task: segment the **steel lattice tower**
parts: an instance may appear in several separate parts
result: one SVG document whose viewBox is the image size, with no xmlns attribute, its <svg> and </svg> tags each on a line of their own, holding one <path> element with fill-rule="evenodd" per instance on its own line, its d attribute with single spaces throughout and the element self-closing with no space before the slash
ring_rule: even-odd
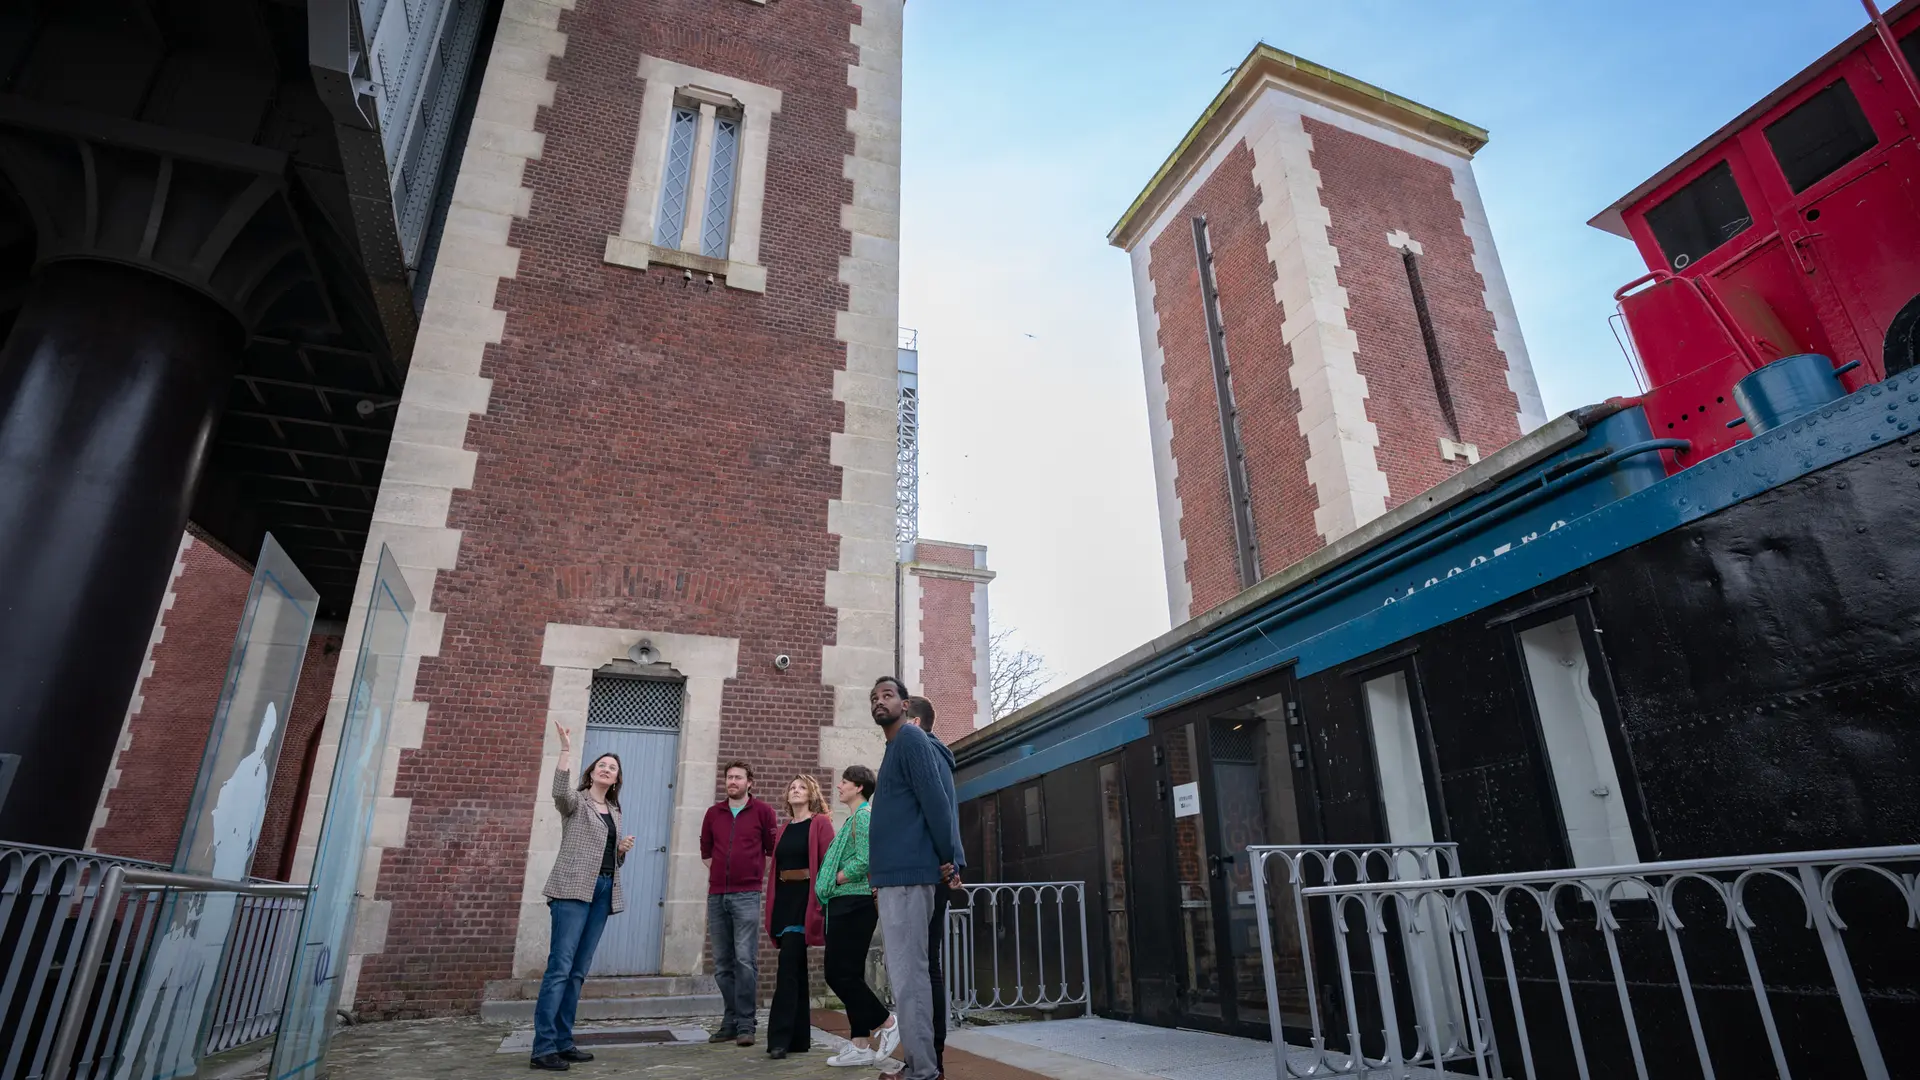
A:
<svg viewBox="0 0 1920 1080">
<path fill-rule="evenodd" d="M 903 543 L 915 539 L 918 533 L 918 359 L 916 330 L 902 328 L 899 332 L 897 386 L 896 532 L 896 539 Z"/>
</svg>

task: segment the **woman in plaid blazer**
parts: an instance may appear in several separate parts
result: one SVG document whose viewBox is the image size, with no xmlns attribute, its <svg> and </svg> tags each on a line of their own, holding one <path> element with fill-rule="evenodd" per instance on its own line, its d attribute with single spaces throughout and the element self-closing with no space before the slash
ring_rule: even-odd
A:
<svg viewBox="0 0 1920 1080">
<path fill-rule="evenodd" d="M 622 780 L 619 758 L 611 753 L 599 755 L 587 768 L 577 786 L 570 782 L 571 738 L 565 726 L 555 723 L 563 749 L 552 782 L 552 794 L 564 822 L 560 847 L 544 890 L 552 920 L 550 952 L 535 1011 L 535 1036 L 530 1067 L 543 1070 L 566 1071 L 572 1062 L 592 1061 L 593 1055 L 574 1046 L 572 1028 L 582 987 L 607 918 L 625 908 L 617 871 L 636 838 L 620 835 L 621 813 L 619 797 Z"/>
</svg>

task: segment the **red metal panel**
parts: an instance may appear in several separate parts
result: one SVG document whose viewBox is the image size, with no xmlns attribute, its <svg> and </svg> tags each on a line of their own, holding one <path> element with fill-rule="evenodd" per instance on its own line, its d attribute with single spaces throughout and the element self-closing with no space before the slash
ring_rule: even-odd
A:
<svg viewBox="0 0 1920 1080">
<path fill-rule="evenodd" d="M 1731 387 L 1751 369 L 1739 355 L 1730 355 L 1644 394 L 1641 401 L 1655 436 L 1685 438 L 1694 443 L 1690 451 L 1661 453 L 1669 474 L 1729 448 L 1747 435 L 1743 428 L 1728 429 L 1727 423 L 1741 415 Z"/>
<path fill-rule="evenodd" d="M 1841 186 L 1804 204 L 1799 212 L 1807 230 L 1803 243 L 1816 276 L 1825 275 L 1860 340 L 1861 354 L 1835 357 L 1839 360 L 1863 359 L 1864 368 L 1853 374 L 1851 387 L 1884 378 L 1882 344 L 1893 317 L 1920 291 L 1920 212 L 1916 212 L 1913 187 L 1920 178 L 1920 156 L 1910 138 L 1861 174 Z"/>
</svg>

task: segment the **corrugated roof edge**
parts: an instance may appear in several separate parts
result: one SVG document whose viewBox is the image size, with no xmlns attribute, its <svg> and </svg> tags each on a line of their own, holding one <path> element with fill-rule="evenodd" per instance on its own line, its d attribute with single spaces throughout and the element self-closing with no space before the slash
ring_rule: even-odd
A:
<svg viewBox="0 0 1920 1080">
<path fill-rule="evenodd" d="M 1345 565 L 1378 544 L 1498 485 L 1513 475 L 1584 439 L 1587 429 L 1626 406 L 1619 399 L 1566 413 L 1511 443 L 1494 454 L 1230 599 L 1013 713 L 954 742 L 951 748 L 963 760 L 1044 728 L 1045 714 L 1189 642 Z"/>
<path fill-rule="evenodd" d="M 1110 243 L 1125 248 L 1130 244 L 1142 212 L 1177 170 L 1183 179 L 1188 170 L 1178 168 L 1187 157 L 1211 151 L 1212 143 L 1195 149 L 1206 129 L 1217 121 L 1237 116 L 1239 108 L 1227 109 L 1228 104 L 1250 97 L 1259 84 L 1258 76 L 1270 72 L 1286 79 L 1290 71 L 1294 80 L 1320 83 L 1335 91 L 1334 96 L 1366 102 L 1374 111 L 1458 148 L 1470 156 L 1487 143 L 1487 130 L 1343 73 L 1260 42 L 1254 47 L 1108 234 Z"/>
</svg>

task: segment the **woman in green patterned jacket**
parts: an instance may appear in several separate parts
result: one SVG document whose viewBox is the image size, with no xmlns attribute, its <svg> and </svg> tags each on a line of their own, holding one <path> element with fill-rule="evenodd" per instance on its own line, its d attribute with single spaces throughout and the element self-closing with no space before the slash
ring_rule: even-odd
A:
<svg viewBox="0 0 1920 1080">
<path fill-rule="evenodd" d="M 876 777 L 872 770 L 860 764 L 844 769 L 837 793 L 840 802 L 853 812 L 822 858 L 815 891 L 826 912 L 825 980 L 847 1009 L 852 1044 L 826 1062 L 840 1067 L 873 1065 L 890 1054 L 899 1041 L 897 1023 L 864 980 L 865 963 L 879 915 L 868 879 L 870 812 L 867 801 L 875 791 Z"/>
</svg>

